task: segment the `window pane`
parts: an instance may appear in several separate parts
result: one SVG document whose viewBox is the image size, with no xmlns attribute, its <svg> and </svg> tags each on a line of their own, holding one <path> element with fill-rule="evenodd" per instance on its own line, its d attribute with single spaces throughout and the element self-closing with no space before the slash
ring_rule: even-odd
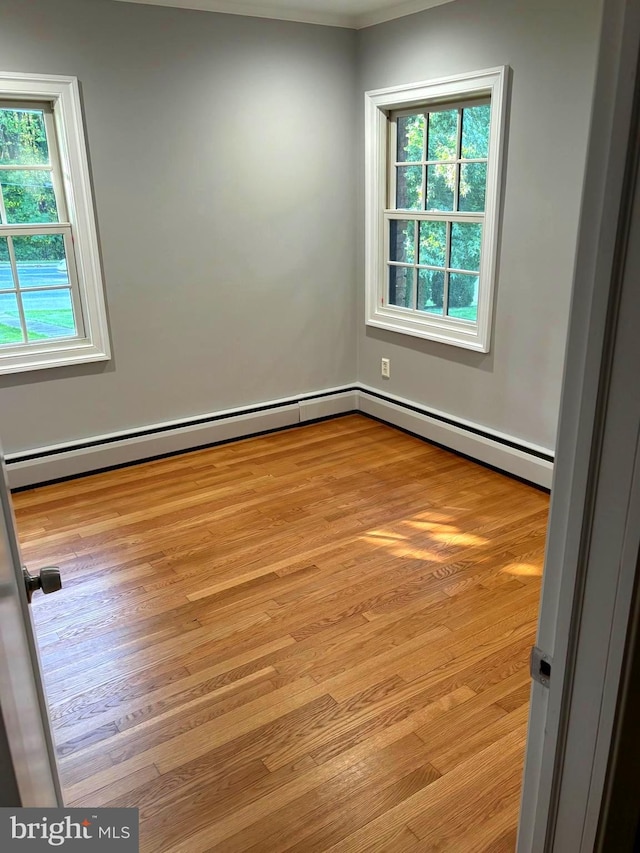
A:
<svg viewBox="0 0 640 853">
<path fill-rule="evenodd" d="M 447 160 L 456 159 L 457 151 L 458 111 L 454 109 L 430 113 L 428 129 L 428 147 L 427 160 Z"/>
<path fill-rule="evenodd" d="M 16 298 L 15 294 L 0 294 L 0 345 L 7 344 L 14 344 L 24 342 L 19 316 Z"/>
<path fill-rule="evenodd" d="M 449 277 L 449 288 L 448 307 L 447 314 L 452 317 L 477 322 L 477 301 L 478 279 L 478 275 L 469 275 L 458 273 L 451 273 Z"/>
<path fill-rule="evenodd" d="M 424 152 L 424 141 L 425 119 L 424 113 L 406 116 L 398 117 L 397 122 L 397 159 L 400 162 L 411 161 L 422 161 Z"/>
<path fill-rule="evenodd" d="M 465 223 L 453 222 L 452 226 L 451 239 L 451 254 L 450 267 L 457 269 L 479 271 L 480 267 L 480 256 L 482 232 L 482 225 L 474 223 Z"/>
<path fill-rule="evenodd" d="M 422 179 L 422 166 L 403 166 L 397 168 L 396 205 L 397 209 L 421 209 L 423 196 Z"/>
<path fill-rule="evenodd" d="M 454 192 L 456 176 L 456 165 L 435 165 L 427 167 L 427 204 L 426 209 L 432 211 L 452 211 L 454 203 Z"/>
<path fill-rule="evenodd" d="M 9 170 L 0 172 L 0 181 L 2 187 L 8 223 L 49 223 L 58 221 L 57 209 L 50 171 L 46 170 L 26 171 Z"/>
<path fill-rule="evenodd" d="M 408 263 L 413 263 L 415 258 L 415 229 L 416 223 L 412 220 L 390 220 L 390 260 Z"/>
<path fill-rule="evenodd" d="M 443 311 L 444 272 L 433 270 L 426 270 L 422 269 L 418 271 L 418 310 L 441 315 Z"/>
<path fill-rule="evenodd" d="M 419 263 L 433 266 L 446 267 L 446 230 L 447 226 L 446 222 L 438 221 L 422 221 L 420 225 L 419 250 Z"/>
<path fill-rule="evenodd" d="M 29 340 L 71 337 L 77 335 L 71 298 L 69 288 L 60 290 L 25 292 L 22 297 Z"/>
<path fill-rule="evenodd" d="M 39 110 L 11 109 L 0 109 L 0 163 L 7 165 L 28 165 L 45 164 L 49 162 L 49 156 L 43 111 Z"/>
<path fill-rule="evenodd" d="M 409 267 L 389 266 L 389 304 L 409 308 L 413 307 L 413 282 L 414 268 Z"/>
<path fill-rule="evenodd" d="M 461 154 L 464 159 L 488 158 L 490 117 L 490 104 L 464 108 L 462 122 L 462 139 Z"/>
<path fill-rule="evenodd" d="M 14 237 L 13 240 L 20 285 L 21 288 L 67 285 L 69 284 L 63 234 L 52 234 L 50 235 L 41 235 Z"/>
<path fill-rule="evenodd" d="M 4 237 L 0 237 L 0 289 L 10 289 L 14 287 L 13 278 L 10 264 L 8 248 L 8 240 Z"/>
<path fill-rule="evenodd" d="M 461 164 L 459 196 L 459 203 L 458 207 L 460 211 L 471 212 L 483 212 L 485 208 L 485 200 L 487 169 L 487 163 Z"/>
</svg>

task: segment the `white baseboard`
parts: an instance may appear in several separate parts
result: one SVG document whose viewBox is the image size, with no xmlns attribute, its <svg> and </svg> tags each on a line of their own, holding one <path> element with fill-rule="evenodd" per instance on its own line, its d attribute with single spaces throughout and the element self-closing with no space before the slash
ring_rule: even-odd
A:
<svg viewBox="0 0 640 853">
<path fill-rule="evenodd" d="M 412 402 L 385 394 L 383 399 L 377 390 L 361 385 L 359 395 L 359 411 L 437 443 L 504 471 L 546 488 L 551 488 L 553 468 L 552 453 L 548 450 L 466 421 L 454 419 L 444 413 L 432 412 Z"/>
<path fill-rule="evenodd" d="M 15 489 L 104 469 L 252 435 L 272 431 L 312 420 L 352 411 L 357 408 L 357 390 L 352 386 L 297 398 L 285 398 L 250 408 L 228 410 L 193 419 L 150 425 L 139 430 L 97 436 L 88 441 L 55 445 L 24 453 L 7 454 L 5 458 L 10 488 Z"/>
<path fill-rule="evenodd" d="M 196 418 L 150 425 L 140 429 L 98 436 L 88 440 L 56 445 L 22 453 L 7 454 L 6 461 L 10 487 L 16 489 L 174 453 L 267 432 L 353 411 L 360 411 L 502 470 L 547 488 L 551 485 L 553 465 L 551 452 L 462 420 L 455 420 L 443 413 L 430 411 L 413 403 L 359 384 L 353 384 L 320 392 L 272 401 L 258 406 L 227 410 Z"/>
<path fill-rule="evenodd" d="M 318 398 L 314 398 L 300 401 L 300 421 L 303 422 L 339 415 L 349 411 L 358 411 L 358 405 L 359 391 L 355 388 L 349 391 L 343 391 Z"/>
</svg>

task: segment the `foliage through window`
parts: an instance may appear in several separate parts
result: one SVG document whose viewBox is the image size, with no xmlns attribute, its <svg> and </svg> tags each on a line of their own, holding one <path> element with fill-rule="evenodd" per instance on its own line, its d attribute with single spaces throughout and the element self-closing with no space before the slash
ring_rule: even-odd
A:
<svg viewBox="0 0 640 853">
<path fill-rule="evenodd" d="M 489 141 L 490 103 L 478 103 L 461 107 L 393 114 L 391 122 L 389 208 L 396 212 L 386 214 L 389 232 L 389 302 L 393 305 L 476 322 Z M 406 215 L 398 211 L 412 211 Z"/>
<path fill-rule="evenodd" d="M 76 81 L 72 78 L 42 77 L 14 74 L 0 75 L 0 372 L 10 372 L 105 358 L 109 356 L 101 278 L 80 115 Z"/>
<path fill-rule="evenodd" d="M 81 313 L 74 304 L 74 278 L 70 271 L 69 257 L 73 258 L 71 243 L 71 226 L 68 221 L 56 146 L 51 107 L 45 104 L 36 107 L 29 104 L 0 104 L 0 264 L 0 347 L 48 339 L 76 337 L 82 329 Z"/>
<path fill-rule="evenodd" d="M 496 244 L 504 68 L 458 78 L 368 93 L 367 279 L 368 323 L 486 351 L 490 332 L 491 301 Z M 385 185 L 381 184 L 372 152 L 378 151 L 384 158 Z"/>
</svg>

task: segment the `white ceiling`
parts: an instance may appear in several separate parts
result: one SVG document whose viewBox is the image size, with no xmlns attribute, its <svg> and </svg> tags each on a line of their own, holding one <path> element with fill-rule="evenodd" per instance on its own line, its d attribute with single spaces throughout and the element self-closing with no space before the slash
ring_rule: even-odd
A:
<svg viewBox="0 0 640 853">
<path fill-rule="evenodd" d="M 172 7 L 269 18 L 359 29 L 453 1 L 454 0 L 120 0 L 120 2 L 129 2 Z"/>
</svg>

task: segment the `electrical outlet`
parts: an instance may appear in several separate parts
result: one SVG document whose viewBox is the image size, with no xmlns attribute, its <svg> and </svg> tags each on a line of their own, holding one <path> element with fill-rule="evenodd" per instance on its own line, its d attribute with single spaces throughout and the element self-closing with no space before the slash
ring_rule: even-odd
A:
<svg viewBox="0 0 640 853">
<path fill-rule="evenodd" d="M 390 358 L 381 358 L 381 376 L 385 378 L 390 378 Z"/>
</svg>

